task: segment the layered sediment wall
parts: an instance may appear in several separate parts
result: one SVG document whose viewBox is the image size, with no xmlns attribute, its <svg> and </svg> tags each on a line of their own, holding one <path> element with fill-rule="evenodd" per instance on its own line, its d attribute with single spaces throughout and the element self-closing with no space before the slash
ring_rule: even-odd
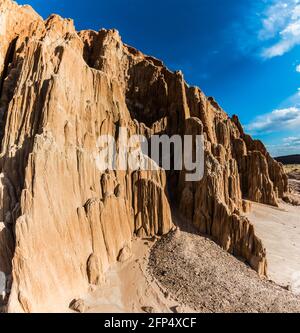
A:
<svg viewBox="0 0 300 333">
<path fill-rule="evenodd" d="M 86 292 L 90 284 L 101 284 L 106 271 L 117 259 L 123 248 L 130 249 L 132 237 L 136 235 L 140 237 L 167 234 L 173 227 L 171 207 L 176 206 L 189 223 L 193 223 L 200 231 L 213 237 L 218 244 L 235 255 L 244 257 L 259 274 L 266 274 L 266 253 L 251 224 L 243 215 L 248 205 L 245 199 L 276 206 L 287 189 L 287 179 L 280 164 L 272 159 L 262 143 L 245 134 L 236 116 L 230 119 L 213 98 L 207 98 L 199 88 L 188 86 L 181 72 L 171 72 L 160 61 L 124 44 L 116 30 L 85 31 L 77 32 L 72 21 L 52 14 L 45 22 L 30 6 L 20 6 L 9 0 L 2 0 L 0 4 L 0 126 L 1 144 L 0 167 L 0 270 L 12 276 L 12 286 L 7 310 L 13 312 L 63 311 L 72 299 Z M 142 134 L 148 137 L 155 134 L 203 135 L 205 140 L 205 175 L 199 182 L 185 182 L 185 172 L 157 170 L 153 171 L 99 171 L 94 158 L 98 154 L 97 140 L 100 135 L 111 134 L 119 145 L 119 130 L 126 127 L 128 135 Z"/>
</svg>

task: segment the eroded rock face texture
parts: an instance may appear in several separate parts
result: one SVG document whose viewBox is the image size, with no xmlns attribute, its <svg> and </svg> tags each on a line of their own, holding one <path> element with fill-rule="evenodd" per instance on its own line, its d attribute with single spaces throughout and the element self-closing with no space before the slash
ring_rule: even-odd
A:
<svg viewBox="0 0 300 333">
<path fill-rule="evenodd" d="M 213 99 L 207 97 L 197 88 L 187 86 L 180 72 L 172 73 L 159 61 L 123 44 L 117 31 L 109 30 L 77 32 L 72 21 L 53 15 L 45 21 L 28 6 L 20 6 L 9 0 L 0 0 L 0 131 L 1 139 L 0 178 L 0 270 L 14 277 L 8 305 L 8 312 L 64 311 L 72 299 L 78 298 L 88 290 L 89 284 L 101 284 L 108 267 L 117 261 L 122 250 L 130 248 L 133 235 L 141 237 L 167 234 L 173 225 L 171 207 L 174 207 L 202 232 L 212 236 L 218 244 L 235 255 L 243 257 L 261 274 L 266 274 L 266 253 L 251 224 L 242 214 L 248 206 L 244 199 L 275 205 L 287 189 L 287 179 L 281 166 L 270 157 L 262 143 L 253 140 L 244 133 L 237 117 L 229 118 Z M 188 183 L 184 180 L 185 172 L 145 171 L 118 171 L 100 172 L 95 162 L 98 135 L 110 134 L 114 136 L 118 146 L 119 127 L 127 127 L 128 135 L 143 134 L 149 137 L 153 134 L 205 134 L 205 176 L 200 182 Z"/>
</svg>

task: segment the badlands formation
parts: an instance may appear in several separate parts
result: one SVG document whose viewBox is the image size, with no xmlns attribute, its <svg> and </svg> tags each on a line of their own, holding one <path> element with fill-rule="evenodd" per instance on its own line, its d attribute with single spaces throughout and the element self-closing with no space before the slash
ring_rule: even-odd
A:
<svg viewBox="0 0 300 333">
<path fill-rule="evenodd" d="M 288 180 L 281 164 L 273 160 L 262 143 L 253 139 L 245 133 L 237 117 L 230 118 L 212 98 L 207 98 L 199 88 L 188 86 L 181 72 L 172 72 L 160 61 L 124 44 L 116 30 L 76 31 L 72 20 L 52 15 L 45 21 L 29 6 L 19 6 L 11 0 L 0 0 L 0 126 L 1 144 L 0 167 L 0 271 L 4 272 L 11 282 L 7 303 L 7 312 L 65 311 L 73 299 L 84 294 L 93 286 L 101 286 L 109 269 L 120 259 L 126 259 L 131 250 L 133 238 L 146 238 L 165 235 L 174 229 L 174 215 L 184 217 L 185 224 L 208 236 L 226 251 L 245 260 L 260 276 L 267 276 L 267 255 L 264 245 L 256 233 L 253 225 L 246 216 L 251 201 L 276 207 L 288 191 Z M 95 162 L 98 151 L 97 139 L 100 135 L 111 134 L 115 139 L 119 150 L 119 127 L 126 127 L 129 135 L 142 134 L 148 138 L 155 134 L 205 135 L 205 171 L 203 179 L 197 182 L 185 182 L 186 171 L 112 171 L 100 172 Z"/>
</svg>

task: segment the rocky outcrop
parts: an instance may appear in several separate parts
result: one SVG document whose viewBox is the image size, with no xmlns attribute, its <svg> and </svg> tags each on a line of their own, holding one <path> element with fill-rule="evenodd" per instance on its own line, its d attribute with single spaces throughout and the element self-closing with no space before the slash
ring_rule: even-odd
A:
<svg viewBox="0 0 300 333">
<path fill-rule="evenodd" d="M 187 223 L 193 223 L 200 231 L 210 235 L 223 247 L 234 254 L 243 257 L 261 274 L 266 274 L 266 256 L 265 251 L 251 224 L 243 215 L 247 199 L 274 205 L 287 189 L 287 180 L 280 165 L 271 158 L 262 144 L 245 135 L 236 117 L 231 120 L 212 98 L 208 98 L 198 89 L 187 85 L 181 72 L 170 72 L 159 60 L 145 55 L 123 43 L 117 31 L 109 30 L 76 32 L 72 21 L 52 15 L 44 22 L 29 6 L 19 6 L 9 0 L 2 0 L 0 4 L 0 81 L 1 145 L 0 168 L 1 175 L 0 236 L 0 270 L 13 274 L 13 283 L 7 310 L 13 312 L 60 311 L 68 307 L 72 299 L 79 299 L 90 284 L 100 284 L 109 266 L 117 261 L 122 249 L 129 248 L 134 234 L 142 237 L 166 234 L 173 227 L 170 201 L 185 215 Z M 117 142 L 116 149 L 120 149 L 119 130 L 126 127 L 128 135 L 143 134 L 149 138 L 154 134 L 203 134 L 205 139 L 205 174 L 201 181 L 192 184 L 184 181 L 185 172 L 157 170 L 153 171 L 99 171 L 96 159 L 98 153 L 97 138 L 101 135 L 112 135 Z"/>
<path fill-rule="evenodd" d="M 166 193 L 163 171 L 160 176 L 150 175 L 138 175 L 132 172 L 99 172 L 94 158 L 97 154 L 97 139 L 100 134 L 110 134 L 117 136 L 118 127 L 122 124 L 132 134 L 139 133 L 141 125 L 131 119 L 125 100 L 125 68 L 122 59 L 126 59 L 118 33 L 111 31 L 102 31 L 103 39 L 99 50 L 107 52 L 107 61 L 97 70 L 89 66 L 84 59 L 85 42 L 77 33 L 71 21 L 53 15 L 45 22 L 33 13 L 29 21 L 19 19 L 20 35 L 16 41 L 11 61 L 3 72 L 3 90 L 1 96 L 4 128 L 1 157 L 3 217 L 4 231 L 9 237 L 1 237 L 1 255 L 5 256 L 9 271 L 9 263 L 13 262 L 13 285 L 9 303 L 9 311 L 59 311 L 76 296 L 86 291 L 89 283 L 100 284 L 105 272 L 112 263 L 116 262 L 121 250 L 130 243 L 134 233 L 144 230 L 144 235 L 150 236 L 168 232 L 172 225 L 170 210 Z M 12 13 L 29 10 L 8 1 L 5 11 L 1 3 L 2 16 L 15 17 Z M 120 52 L 112 57 L 109 53 L 116 48 L 116 43 L 120 44 Z M 6 19 L 6 30 L 14 30 L 14 23 Z M 146 202 L 141 202 L 140 193 L 151 193 Z M 9 232 L 7 216 L 12 220 L 13 230 Z M 15 238 L 15 249 L 11 252 L 11 238 Z"/>
</svg>

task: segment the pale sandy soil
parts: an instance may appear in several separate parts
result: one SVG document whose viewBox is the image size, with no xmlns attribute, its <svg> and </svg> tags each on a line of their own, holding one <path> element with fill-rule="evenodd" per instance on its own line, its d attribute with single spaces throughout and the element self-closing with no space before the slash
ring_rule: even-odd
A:
<svg viewBox="0 0 300 333">
<path fill-rule="evenodd" d="M 293 164 L 289 165 L 284 165 L 284 169 L 287 174 L 289 174 L 291 172 L 296 171 L 300 172 L 300 165 L 298 164 Z"/>
<path fill-rule="evenodd" d="M 87 312 L 94 313 L 138 313 L 150 311 L 157 313 L 172 313 L 178 303 L 171 300 L 169 296 L 153 277 L 148 272 L 148 259 L 151 247 L 154 242 L 147 240 L 135 240 L 133 243 L 133 257 L 127 262 L 122 264 L 118 263 L 108 272 L 105 285 L 93 292 L 84 299 L 86 305 L 88 309 Z M 191 312 L 190 308 L 184 306 L 184 312 Z"/>
<path fill-rule="evenodd" d="M 252 211 L 248 216 L 251 221 L 255 226 L 256 233 L 262 240 L 267 251 L 268 265 L 268 270 L 269 278 L 281 285 L 286 286 L 290 286 L 294 292 L 299 292 L 300 282 L 300 208 L 283 203 L 281 203 L 279 209 L 264 205 L 257 204 L 253 204 Z"/>
<path fill-rule="evenodd" d="M 281 285 L 288 286 L 295 293 L 300 294 L 300 206 L 295 206 L 285 203 L 281 203 L 279 208 L 253 203 L 251 213 L 247 215 L 251 221 L 255 226 L 256 232 L 262 240 L 267 251 L 268 265 L 269 278 Z M 300 202 L 300 165 L 286 165 L 285 170 L 289 176 L 289 182 L 294 197 Z"/>
</svg>

